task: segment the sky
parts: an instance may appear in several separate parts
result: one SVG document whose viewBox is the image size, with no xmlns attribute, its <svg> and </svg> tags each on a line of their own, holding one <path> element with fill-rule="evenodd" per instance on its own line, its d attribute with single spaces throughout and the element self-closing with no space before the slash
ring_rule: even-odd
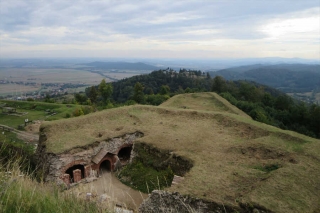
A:
<svg viewBox="0 0 320 213">
<path fill-rule="evenodd" d="M 10 0 L 0 0 L 0 57 L 5 58 L 60 57 L 115 57 L 138 58 L 189 58 L 200 59 L 223 58 L 241 58 L 274 57 L 320 59 L 320 0 L 314 0 L 172 0 Z"/>
</svg>

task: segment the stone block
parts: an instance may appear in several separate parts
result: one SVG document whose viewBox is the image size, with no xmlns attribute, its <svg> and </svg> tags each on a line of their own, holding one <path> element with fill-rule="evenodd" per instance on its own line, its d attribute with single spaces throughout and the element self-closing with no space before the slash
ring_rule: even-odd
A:
<svg viewBox="0 0 320 213">
<path fill-rule="evenodd" d="M 87 178 L 85 177 L 90 177 L 91 171 L 92 170 L 91 165 L 87 165 L 86 167 L 85 165 L 85 173 L 84 171 L 85 175 L 84 177 Z"/>
</svg>

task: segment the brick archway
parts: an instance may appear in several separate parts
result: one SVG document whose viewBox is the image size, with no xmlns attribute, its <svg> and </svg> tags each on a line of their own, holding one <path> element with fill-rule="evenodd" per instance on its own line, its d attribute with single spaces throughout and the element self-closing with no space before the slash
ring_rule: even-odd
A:
<svg viewBox="0 0 320 213">
<path fill-rule="evenodd" d="M 81 160 L 75 160 L 77 161 L 73 161 L 65 166 L 61 169 L 60 170 L 60 179 L 64 181 L 67 184 L 74 183 L 72 182 L 77 182 L 86 177 L 87 177 L 86 165 L 85 161 Z M 75 179 L 73 171 L 76 171 L 74 170 L 78 170 L 76 173 L 77 178 Z"/>
<path fill-rule="evenodd" d="M 110 164 L 109 169 L 110 171 L 114 171 L 115 167 L 116 158 L 115 155 L 112 155 L 108 153 L 105 157 L 102 158 L 98 164 L 92 165 L 92 169 L 98 171 L 96 172 L 100 173 L 101 164 L 106 161 L 108 161 Z"/>
<path fill-rule="evenodd" d="M 66 172 L 66 170 L 75 165 L 81 165 L 85 166 L 86 164 L 86 162 L 82 160 L 75 160 L 77 161 L 72 161 L 72 162 L 66 165 L 61 169 L 60 168 L 61 174 L 65 174 Z"/>
<path fill-rule="evenodd" d="M 77 182 L 84 178 L 85 176 L 85 167 L 83 165 L 77 164 L 78 165 L 74 165 L 66 170 L 65 174 L 68 174 L 69 175 L 69 179 L 70 183 Z"/>
</svg>

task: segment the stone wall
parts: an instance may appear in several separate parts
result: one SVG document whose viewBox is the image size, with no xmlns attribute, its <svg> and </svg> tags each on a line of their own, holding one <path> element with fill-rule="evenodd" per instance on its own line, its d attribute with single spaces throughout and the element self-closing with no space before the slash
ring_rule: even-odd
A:
<svg viewBox="0 0 320 213">
<path fill-rule="evenodd" d="M 140 132 L 130 133 L 114 138 L 104 141 L 99 141 L 95 142 L 90 145 L 82 147 L 76 147 L 72 149 L 59 154 L 49 153 L 46 152 L 46 145 L 45 145 L 47 138 L 44 132 L 40 132 L 39 143 L 36 154 L 37 162 L 38 160 L 39 165 L 37 173 L 39 177 L 46 181 L 52 181 L 63 182 L 67 183 L 65 173 L 67 169 L 75 165 L 83 165 L 85 168 L 85 172 L 84 176 L 87 177 L 91 174 L 97 174 L 97 172 L 94 173 L 90 170 L 99 170 L 101 162 L 105 160 L 109 160 L 111 164 L 111 170 L 116 169 L 119 165 L 117 155 L 119 151 L 122 147 L 132 146 L 134 141 L 144 135 Z M 106 156 L 101 159 L 99 163 L 92 162 L 92 158 L 96 156 L 101 149 L 107 150 Z"/>
</svg>

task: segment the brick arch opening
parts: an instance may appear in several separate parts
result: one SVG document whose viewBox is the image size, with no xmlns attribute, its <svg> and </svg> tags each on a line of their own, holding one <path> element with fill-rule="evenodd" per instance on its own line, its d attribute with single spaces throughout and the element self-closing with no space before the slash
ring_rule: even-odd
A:
<svg viewBox="0 0 320 213">
<path fill-rule="evenodd" d="M 126 163 L 130 160 L 132 148 L 132 145 L 128 146 L 126 146 L 121 148 L 118 153 L 118 157 L 121 163 Z"/>
<path fill-rule="evenodd" d="M 75 181 L 74 174 L 74 170 L 80 170 L 81 172 L 81 178 L 82 180 L 85 176 L 85 170 L 84 165 L 78 164 L 76 165 L 74 165 L 68 168 L 65 172 L 67 174 L 69 174 L 70 179 L 70 183 L 76 182 Z"/>
<path fill-rule="evenodd" d="M 103 160 L 100 164 L 100 165 L 99 169 L 100 173 L 110 172 L 112 170 L 111 163 L 109 160 Z"/>
</svg>

